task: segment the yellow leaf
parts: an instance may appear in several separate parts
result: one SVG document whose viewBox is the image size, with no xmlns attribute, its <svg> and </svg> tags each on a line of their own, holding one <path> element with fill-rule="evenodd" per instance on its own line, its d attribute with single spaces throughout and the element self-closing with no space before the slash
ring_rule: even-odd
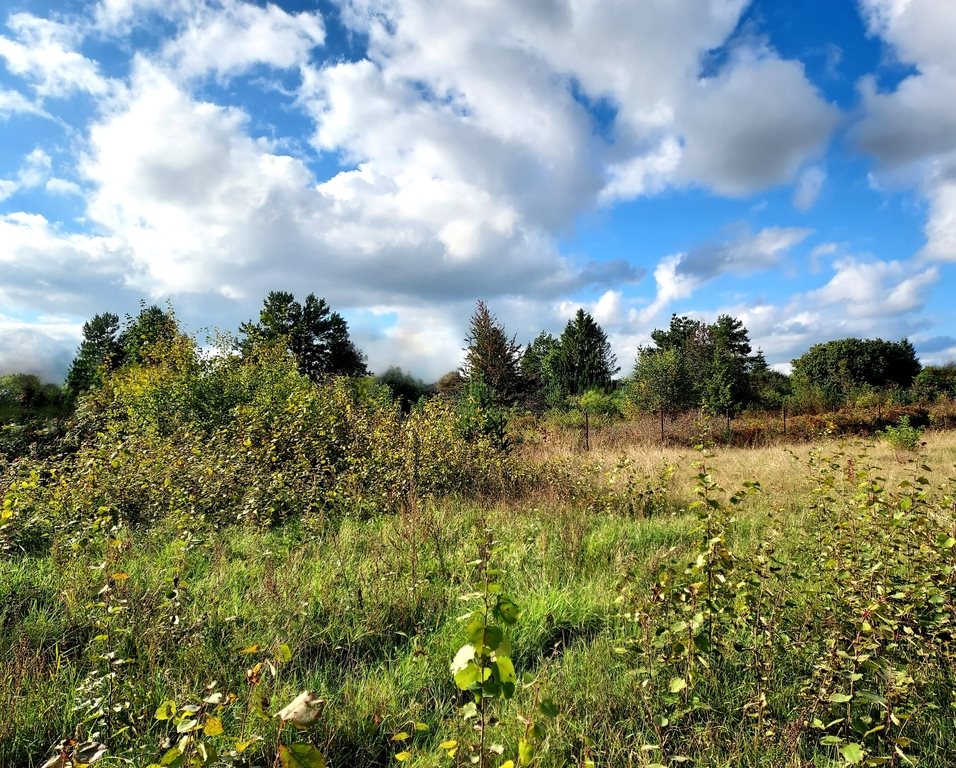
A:
<svg viewBox="0 0 956 768">
<path fill-rule="evenodd" d="M 203 729 L 204 734 L 210 737 L 222 734 L 224 730 L 221 720 L 217 717 L 209 717 L 206 722 Z"/>
<path fill-rule="evenodd" d="M 395 755 L 395 759 L 400 762 L 403 762 L 408 760 L 412 757 L 411 753 L 407 751 L 403 751 Z"/>
<path fill-rule="evenodd" d="M 260 649 L 260 644 L 252 644 L 240 650 L 240 653 L 245 654 L 250 654 L 258 652 Z"/>
</svg>

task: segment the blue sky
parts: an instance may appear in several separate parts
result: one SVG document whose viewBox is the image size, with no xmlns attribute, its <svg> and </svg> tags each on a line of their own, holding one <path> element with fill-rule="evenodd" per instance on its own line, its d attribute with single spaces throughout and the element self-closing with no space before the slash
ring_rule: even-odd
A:
<svg viewBox="0 0 956 768">
<path fill-rule="evenodd" d="M 77 348 L 84 320 L 101 311 L 134 312 L 140 301 L 171 302 L 185 326 L 201 337 L 209 328 L 233 329 L 256 314 L 267 291 L 315 292 L 343 312 L 374 371 L 395 363 L 431 380 L 458 364 L 473 302 L 482 298 L 520 341 L 561 328 L 579 305 L 591 311 L 608 332 L 625 373 L 642 343 L 675 312 L 710 319 L 723 312 L 742 318 L 769 361 L 782 369 L 815 342 L 847 336 L 909 337 L 927 364 L 956 359 L 956 46 L 956 5 L 946 0 L 806 0 L 798 5 L 782 0 L 326 0 L 275 5 L 231 0 L 12 0 L 0 20 L 0 371 L 28 370 L 57 381 Z"/>
</svg>

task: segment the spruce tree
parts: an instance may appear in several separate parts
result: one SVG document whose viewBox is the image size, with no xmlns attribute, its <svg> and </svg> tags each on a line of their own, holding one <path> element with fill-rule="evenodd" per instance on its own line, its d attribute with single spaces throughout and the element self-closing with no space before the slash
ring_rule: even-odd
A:
<svg viewBox="0 0 956 768">
<path fill-rule="evenodd" d="M 608 391 L 612 386 L 613 376 L 620 370 L 605 333 L 590 314 L 579 308 L 577 313 L 568 323 L 559 340 L 557 348 L 549 359 L 558 390 L 563 398 L 579 395 L 592 388 Z"/>
<path fill-rule="evenodd" d="M 494 400 L 499 404 L 513 404 L 522 391 L 522 378 L 520 368 L 521 347 L 513 337 L 509 338 L 502 324 L 493 316 L 485 303 L 479 299 L 469 324 L 469 331 L 466 337 L 466 355 L 462 370 L 462 376 L 471 382 L 480 380 L 489 389 Z"/>
</svg>

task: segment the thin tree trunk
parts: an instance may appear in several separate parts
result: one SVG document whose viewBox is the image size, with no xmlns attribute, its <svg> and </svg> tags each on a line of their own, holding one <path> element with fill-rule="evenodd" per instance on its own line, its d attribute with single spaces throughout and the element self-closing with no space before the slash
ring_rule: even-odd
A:
<svg viewBox="0 0 956 768">
<path fill-rule="evenodd" d="M 663 406 L 660 411 L 660 433 L 661 443 L 663 446 L 665 440 L 664 425 L 664 411 Z"/>
</svg>

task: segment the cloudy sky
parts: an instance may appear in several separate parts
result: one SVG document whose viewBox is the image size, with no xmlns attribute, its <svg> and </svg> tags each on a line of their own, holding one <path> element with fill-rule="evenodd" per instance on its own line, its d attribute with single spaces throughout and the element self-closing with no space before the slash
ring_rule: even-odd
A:
<svg viewBox="0 0 956 768">
<path fill-rule="evenodd" d="M 772 363 L 784 365 L 814 342 L 851 335 L 911 338 L 925 363 L 956 359 L 956 5 L 950 0 L 803 0 L 738 0 L 324 0 L 274 5 L 232 0 L 7 0 L 0 23 L 0 371 L 27 370 L 58 380 L 76 349 L 84 320 L 101 311 L 135 312 L 140 300 L 172 304 L 185 326 L 199 335 L 255 317 L 267 291 L 316 292 L 344 314 L 375 371 L 395 363 L 431 380 L 459 363 L 468 316 L 480 297 L 522 342 L 544 329 L 558 332 L 578 305 L 589 309 L 609 333 L 625 373 L 639 345 L 674 312 L 710 319 L 723 312 L 739 316 Z"/>
</svg>

